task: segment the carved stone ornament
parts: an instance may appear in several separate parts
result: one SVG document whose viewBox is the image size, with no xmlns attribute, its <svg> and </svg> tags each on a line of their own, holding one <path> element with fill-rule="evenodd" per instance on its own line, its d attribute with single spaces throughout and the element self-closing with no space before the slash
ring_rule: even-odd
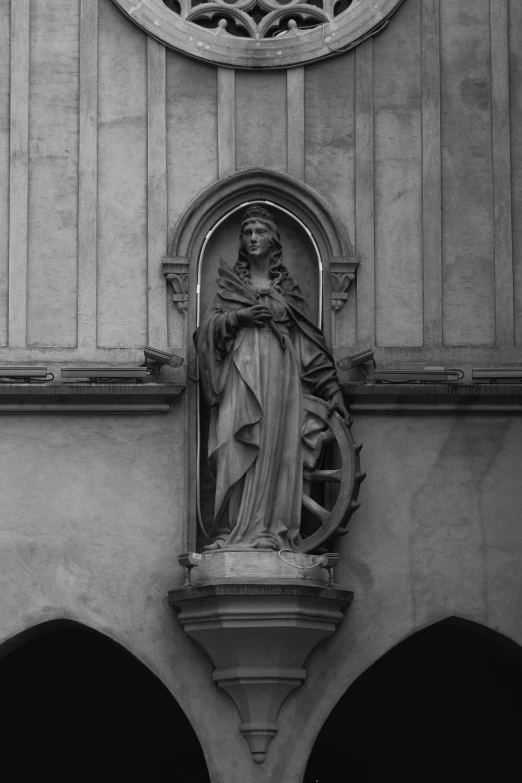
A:
<svg viewBox="0 0 522 783">
<path fill-rule="evenodd" d="M 325 58 L 351 48 L 382 29 L 404 0 L 212 0 L 206 3 L 199 0 L 113 0 L 129 18 L 149 34 L 171 48 L 179 50 L 197 58 L 220 64 L 244 68 L 279 68 Z"/>
<path fill-rule="evenodd" d="M 321 569 L 311 556 L 288 553 L 282 558 L 275 552 L 213 552 L 203 554 L 202 564 L 193 570 L 203 572 L 194 586 L 187 585 L 169 592 L 169 601 L 179 614 L 179 619 L 187 635 L 203 647 L 214 663 L 213 681 L 231 696 L 235 703 L 241 719 L 240 730 L 247 741 L 254 763 L 263 763 L 270 744 L 278 730 L 277 719 L 281 707 L 288 694 L 304 682 L 307 674 L 304 664 L 312 650 L 333 634 L 343 618 L 343 611 L 353 600 L 353 592 L 329 584 L 316 573 Z"/>
<path fill-rule="evenodd" d="M 351 284 L 356 278 L 357 259 L 353 257 L 333 259 L 330 266 L 332 285 L 332 311 L 337 314 L 344 306 L 348 297 L 348 290 Z"/>
<path fill-rule="evenodd" d="M 186 314 L 188 303 L 189 277 L 189 267 L 188 258 L 184 257 L 166 257 L 163 261 L 163 269 L 166 279 L 172 286 L 173 291 L 172 300 L 176 305 L 178 310 L 184 315 Z"/>
</svg>

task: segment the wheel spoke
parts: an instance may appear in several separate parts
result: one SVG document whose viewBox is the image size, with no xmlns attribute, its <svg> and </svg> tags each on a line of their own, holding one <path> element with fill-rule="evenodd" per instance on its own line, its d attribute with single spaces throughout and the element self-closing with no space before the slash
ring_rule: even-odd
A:
<svg viewBox="0 0 522 783">
<path fill-rule="evenodd" d="M 315 516 L 324 524 L 329 517 L 331 512 L 324 508 L 318 503 L 305 493 L 303 493 L 302 500 L 302 505 Z"/>
<path fill-rule="evenodd" d="M 322 483 L 327 482 L 333 482 L 340 483 L 341 479 L 341 469 L 333 469 L 327 470 L 304 471 L 304 479 L 311 482 L 318 482 Z"/>
<path fill-rule="evenodd" d="M 304 395 L 304 410 L 321 420 L 326 428 L 322 435 L 322 446 L 337 443 L 337 450 L 331 455 L 327 449 L 326 456 L 333 461 L 322 465 L 337 469 L 323 470 L 303 469 L 303 494 L 302 505 L 305 512 L 303 518 L 303 531 L 299 538 L 298 549 L 304 553 L 312 552 L 336 535 L 344 535 L 347 531 L 349 519 L 359 505 L 357 498 L 360 485 L 364 475 L 361 471 L 359 456 L 360 449 L 355 442 L 349 428 L 350 424 L 344 424 L 338 414 L 329 415 L 324 401 L 309 395 Z M 319 494 L 320 502 L 329 504 L 326 509 L 311 497 L 314 485 L 323 487 L 324 498 Z M 330 488 L 337 483 L 335 491 Z"/>
<path fill-rule="evenodd" d="M 336 438 L 332 430 L 329 429 L 323 433 L 323 446 L 325 446 L 336 442 Z"/>
</svg>

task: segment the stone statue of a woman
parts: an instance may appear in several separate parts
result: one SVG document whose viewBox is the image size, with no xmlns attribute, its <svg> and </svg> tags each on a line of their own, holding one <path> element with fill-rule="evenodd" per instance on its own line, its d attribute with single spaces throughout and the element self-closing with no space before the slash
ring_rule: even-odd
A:
<svg viewBox="0 0 522 783">
<path fill-rule="evenodd" d="M 218 291 L 195 336 L 203 391 L 212 409 L 208 450 L 210 466 L 216 480 L 215 513 L 213 528 L 214 541 L 207 549 L 230 548 L 295 549 L 300 528 L 304 460 L 307 444 L 303 411 L 303 392 L 328 400 L 330 409 L 348 419 L 333 360 L 321 332 L 308 317 L 306 304 L 298 286 L 284 266 L 279 231 L 272 215 L 259 206 L 251 206 L 245 213 L 241 228 L 238 260 L 233 269 L 222 262 L 219 270 Z"/>
</svg>

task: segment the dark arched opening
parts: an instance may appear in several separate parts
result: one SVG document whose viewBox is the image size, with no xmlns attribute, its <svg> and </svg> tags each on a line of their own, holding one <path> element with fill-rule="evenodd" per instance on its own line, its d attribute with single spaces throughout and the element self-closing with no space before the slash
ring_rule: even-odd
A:
<svg viewBox="0 0 522 783">
<path fill-rule="evenodd" d="M 82 773 L 96 769 L 96 780 L 105 780 L 104 772 L 124 772 L 149 769 L 147 779 L 177 781 L 185 783 L 208 783 L 209 777 L 200 744 L 187 718 L 170 692 L 148 668 L 121 646 L 104 635 L 68 620 L 42 624 L 0 646 L 0 672 L 2 760 L 4 764 L 15 764 L 19 779 L 40 779 L 26 776 L 44 771 L 68 775 L 67 780 L 83 780 Z"/>
<path fill-rule="evenodd" d="M 305 783 L 379 783 L 386 780 L 452 782 L 518 779 L 520 772 L 520 738 L 522 734 L 522 648 L 502 635 L 474 623 L 456 618 L 449 618 L 415 634 L 392 649 L 367 670 L 348 688 L 327 719 L 312 750 L 305 777 Z"/>
</svg>

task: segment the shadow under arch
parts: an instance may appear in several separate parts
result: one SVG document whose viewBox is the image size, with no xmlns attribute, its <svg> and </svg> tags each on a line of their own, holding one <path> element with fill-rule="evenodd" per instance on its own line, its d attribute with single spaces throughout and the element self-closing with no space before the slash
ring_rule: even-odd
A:
<svg viewBox="0 0 522 783">
<path fill-rule="evenodd" d="M 150 771 L 149 779 L 176 781 L 187 783 L 209 783 L 209 776 L 200 744 L 188 719 L 172 694 L 152 671 L 121 645 L 98 631 L 72 620 L 55 620 L 32 627 L 0 645 L 0 691 L 2 702 L 0 729 L 3 763 L 15 764 L 20 780 L 39 772 L 67 773 L 69 780 L 80 780 L 82 772 L 96 765 L 96 779 L 104 779 L 104 771 L 132 771 L 146 763 Z"/>
<path fill-rule="evenodd" d="M 450 617 L 415 633 L 395 646 L 358 677 L 341 697 L 325 722 L 316 740 L 308 762 L 304 783 L 379 783 L 384 780 L 456 782 L 518 779 L 520 764 L 520 737 L 522 733 L 522 647 L 501 634 L 474 622 L 455 617 Z"/>
</svg>

